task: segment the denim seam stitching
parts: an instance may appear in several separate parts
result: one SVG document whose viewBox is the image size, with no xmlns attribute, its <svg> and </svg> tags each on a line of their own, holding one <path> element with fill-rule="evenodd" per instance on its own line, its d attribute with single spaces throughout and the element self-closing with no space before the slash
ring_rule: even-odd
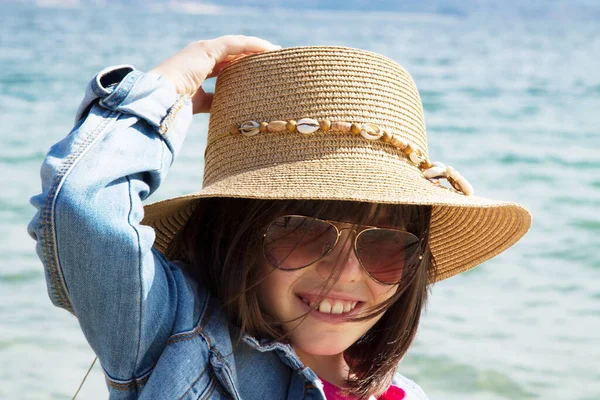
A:
<svg viewBox="0 0 600 400">
<path fill-rule="evenodd" d="M 229 393 L 225 391 L 219 381 L 217 381 L 217 385 L 215 386 L 215 390 L 222 396 L 229 396 Z M 240 397 L 236 398 L 239 399 L 239 398 Z"/>
<path fill-rule="evenodd" d="M 123 384 L 115 382 L 109 378 L 106 379 L 111 387 L 111 388 L 122 391 L 126 391 L 134 387 L 140 387 L 144 386 L 149 378 L 149 377 L 150 376 L 139 379 L 137 378 L 125 384 Z"/>
<path fill-rule="evenodd" d="M 132 195 L 131 180 L 129 176 L 125 176 L 128 184 L 129 209 L 127 222 L 133 230 L 136 235 L 137 244 L 138 260 L 137 266 L 138 268 L 139 292 L 139 307 L 138 334 L 137 346 L 135 359 L 134 366 L 138 365 L 140 355 L 141 339 L 142 326 L 143 316 L 143 304 L 142 271 L 142 259 L 141 250 L 140 235 L 138 230 L 131 222 L 131 217 L 133 210 L 133 200 Z"/>
<path fill-rule="evenodd" d="M 44 248 L 48 265 L 56 291 L 59 297 L 60 306 L 74 315 L 75 314 L 61 269 L 56 242 L 56 235 L 54 219 L 54 210 L 59 192 L 68 174 L 77 163 L 83 154 L 90 148 L 94 141 L 109 123 L 112 122 L 114 111 L 108 111 L 104 117 L 103 121 L 94 129 L 90 131 L 76 151 L 70 154 L 61 166 L 53 181 L 52 185 L 50 186 L 43 213 L 44 238 L 45 244 Z"/>
<path fill-rule="evenodd" d="M 212 342 L 209 337 L 205 333 L 203 329 L 203 325 L 201 325 L 199 332 L 201 337 L 208 343 L 209 349 L 215 356 L 219 360 L 223 367 L 227 372 L 228 377 L 230 378 L 232 374 L 230 369 L 221 353 L 212 344 Z M 237 390 L 233 384 L 230 386 L 232 386 L 235 392 L 236 398 L 241 398 Z"/>
<path fill-rule="evenodd" d="M 240 394 L 233 381 L 232 374 L 231 370 L 227 364 L 224 359 L 217 350 L 215 350 L 215 354 L 217 358 L 221 362 L 222 366 L 222 368 L 226 371 L 225 373 L 232 389 L 233 389 L 235 397 L 235 399 L 239 399 L 241 398 Z"/>
<path fill-rule="evenodd" d="M 106 97 L 100 100 L 101 105 L 105 106 L 107 108 L 115 110 L 124 102 L 130 93 L 133 86 L 142 78 L 143 74 L 141 73 L 135 73 L 138 72 L 134 70 L 127 75 L 120 83 L 117 87 L 115 91 L 114 91 Z M 112 96 L 116 97 L 113 99 L 109 98 Z M 104 101 L 108 98 L 108 102 Z"/>
<path fill-rule="evenodd" d="M 190 340 L 197 336 L 199 336 L 201 329 L 200 327 L 196 327 L 191 331 L 186 333 L 178 334 L 169 339 L 168 340 L 167 345 L 169 345 L 183 341 Z"/>
<path fill-rule="evenodd" d="M 103 369 L 106 379 L 109 385 L 113 388 L 117 390 L 128 390 L 134 387 L 139 387 L 144 386 L 150 377 L 150 376 L 153 371 L 154 367 L 148 371 L 140 377 L 131 379 L 130 381 L 122 383 L 116 381 L 108 375 L 108 373 Z"/>
<path fill-rule="evenodd" d="M 170 337 L 167 341 L 167 346 L 174 343 L 185 340 L 190 340 L 199 335 L 202 326 L 205 321 L 207 315 L 207 311 L 210 300 L 207 298 L 202 309 L 200 321 L 196 327 L 190 331 L 176 334 Z"/>
<path fill-rule="evenodd" d="M 223 368 L 227 370 L 227 374 L 231 377 L 231 371 L 220 351 L 212 345 L 212 342 L 204 330 L 205 323 L 206 325 L 211 317 L 207 311 L 210 301 L 207 297 L 203 311 L 201 321 L 191 332 L 176 335 L 177 337 L 173 336 L 168 340 L 167 345 L 186 340 L 190 340 L 196 337 L 201 337 L 207 344 L 210 352 L 212 352 L 219 360 L 223 364 Z M 235 394 L 239 399 L 239 394 L 233 384 L 232 386 L 236 392 Z"/>
<path fill-rule="evenodd" d="M 166 138 L 168 138 L 168 131 L 176 126 L 176 118 L 180 110 L 184 107 L 187 100 L 190 96 L 183 96 L 179 95 L 175 102 L 170 108 L 165 116 L 160 123 L 158 130 L 160 134 Z"/>
<path fill-rule="evenodd" d="M 199 400 L 208 399 L 211 397 L 217 386 L 217 381 L 214 377 L 211 379 L 211 383 L 210 386 L 207 390 L 202 396 Z"/>
</svg>

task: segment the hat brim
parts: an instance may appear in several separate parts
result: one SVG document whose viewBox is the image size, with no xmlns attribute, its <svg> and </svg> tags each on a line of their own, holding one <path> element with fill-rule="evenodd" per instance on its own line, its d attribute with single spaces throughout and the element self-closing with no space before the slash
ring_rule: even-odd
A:
<svg viewBox="0 0 600 400">
<path fill-rule="evenodd" d="M 430 248 L 437 266 L 436 278 L 430 282 L 443 280 L 476 266 L 509 248 L 525 234 L 531 225 L 531 216 L 527 209 L 516 203 L 491 200 L 476 196 L 466 196 L 454 190 L 432 182 L 425 178 L 418 168 L 400 160 L 390 173 L 390 161 L 370 151 L 351 159 L 334 153 L 320 159 L 304 160 L 275 164 L 270 163 L 250 169 L 246 169 L 217 181 L 212 181 L 198 192 L 146 205 L 144 223 L 153 227 L 156 233 L 155 247 L 164 253 L 175 234 L 185 223 L 191 213 L 191 205 L 196 198 L 229 197 L 259 199 L 300 199 L 357 201 L 374 203 L 428 205 L 433 205 L 430 232 Z"/>
</svg>

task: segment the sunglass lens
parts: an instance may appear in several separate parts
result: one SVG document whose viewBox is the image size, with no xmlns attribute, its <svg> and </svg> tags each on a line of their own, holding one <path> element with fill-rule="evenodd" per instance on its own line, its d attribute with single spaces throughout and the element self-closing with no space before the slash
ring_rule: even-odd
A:
<svg viewBox="0 0 600 400">
<path fill-rule="evenodd" d="M 283 269 L 297 269 L 310 265 L 319 259 L 331 249 L 337 240 L 337 232 L 334 226 L 324 221 L 313 218 L 300 216 L 282 216 L 271 223 L 266 233 L 264 247 L 265 258 L 275 267 Z"/>
<path fill-rule="evenodd" d="M 419 241 L 417 237 L 407 232 L 389 229 L 372 229 L 361 232 L 357 240 L 356 249 L 359 257 L 368 272 L 377 280 L 383 283 L 393 284 L 401 281 L 406 263 L 412 259 L 419 247 Z"/>
</svg>

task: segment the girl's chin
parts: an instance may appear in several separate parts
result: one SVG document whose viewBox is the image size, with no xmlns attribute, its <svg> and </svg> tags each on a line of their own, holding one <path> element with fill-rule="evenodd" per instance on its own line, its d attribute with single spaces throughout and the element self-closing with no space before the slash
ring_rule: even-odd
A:
<svg viewBox="0 0 600 400">
<path fill-rule="evenodd" d="M 367 331 L 368 327 L 352 326 L 354 324 L 331 324 L 322 321 L 306 319 L 297 326 L 293 327 L 289 326 L 293 331 L 291 335 L 291 343 L 294 348 L 298 348 L 303 352 L 309 354 L 323 356 L 329 356 L 339 354 L 345 351 Z"/>
<path fill-rule="evenodd" d="M 343 339 L 338 337 L 332 337 L 328 338 L 323 336 L 316 338 L 309 338 L 299 337 L 295 335 L 292 335 L 292 345 L 295 349 L 308 354 L 318 356 L 330 356 L 342 353 L 350 347 L 352 343 L 348 343 L 347 346 Z"/>
</svg>

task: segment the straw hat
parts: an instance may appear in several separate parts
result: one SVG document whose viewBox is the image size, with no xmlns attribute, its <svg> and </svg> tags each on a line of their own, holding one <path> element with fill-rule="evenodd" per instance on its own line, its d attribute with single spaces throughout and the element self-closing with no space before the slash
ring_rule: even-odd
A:
<svg viewBox="0 0 600 400">
<path fill-rule="evenodd" d="M 467 180 L 450 167 L 429 161 L 423 112 L 419 94 L 411 77 L 404 68 L 389 58 L 370 52 L 346 47 L 312 46 L 290 48 L 248 56 L 233 62 L 222 71 L 217 81 L 211 112 L 205 157 L 204 182 L 199 192 L 147 205 L 143 223 L 152 226 L 156 233 L 155 246 L 164 253 L 175 234 L 185 223 L 191 212 L 194 199 L 205 197 L 234 197 L 264 199 L 311 199 L 359 201 L 380 203 L 433 205 L 430 233 L 430 246 L 438 267 L 438 281 L 472 268 L 507 249 L 526 233 L 531 223 L 530 213 L 518 204 L 475 197 Z"/>
</svg>

